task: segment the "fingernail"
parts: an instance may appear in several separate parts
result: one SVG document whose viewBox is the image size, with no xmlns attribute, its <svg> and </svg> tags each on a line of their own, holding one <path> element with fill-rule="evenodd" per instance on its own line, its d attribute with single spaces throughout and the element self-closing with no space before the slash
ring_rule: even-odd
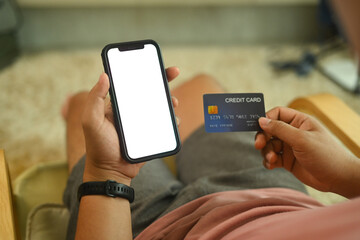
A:
<svg viewBox="0 0 360 240">
<path fill-rule="evenodd" d="M 271 121 L 272 120 L 264 117 L 260 117 L 262 118 L 259 118 L 259 124 L 263 126 L 264 126 L 268 125 Z"/>
</svg>

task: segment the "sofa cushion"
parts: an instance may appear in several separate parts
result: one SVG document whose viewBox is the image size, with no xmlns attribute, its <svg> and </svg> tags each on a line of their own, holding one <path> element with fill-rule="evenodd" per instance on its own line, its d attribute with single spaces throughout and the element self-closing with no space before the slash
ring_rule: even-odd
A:
<svg viewBox="0 0 360 240">
<path fill-rule="evenodd" d="M 27 220 L 26 235 L 26 240 L 42 240 L 46 239 L 59 240 L 64 240 L 66 237 L 67 228 L 70 214 L 66 207 L 62 205 L 58 204 L 42 204 L 32 210 L 29 215 Z"/>
</svg>

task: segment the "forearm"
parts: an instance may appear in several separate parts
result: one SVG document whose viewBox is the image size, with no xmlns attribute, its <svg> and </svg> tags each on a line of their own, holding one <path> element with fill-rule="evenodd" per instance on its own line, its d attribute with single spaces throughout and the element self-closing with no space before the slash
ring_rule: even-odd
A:
<svg viewBox="0 0 360 240">
<path fill-rule="evenodd" d="M 80 204 L 77 227 L 76 238 L 77 240 L 82 239 L 104 239 L 102 240 L 111 239 L 111 240 L 118 239 L 132 239 L 130 203 L 127 199 L 119 198 L 114 198 L 106 196 L 96 195 L 89 195 L 82 198 Z"/>
<path fill-rule="evenodd" d="M 86 195 L 81 198 L 78 217 L 76 237 L 77 240 L 82 239 L 109 239 L 113 240 L 118 239 L 132 239 L 132 231 L 130 204 L 128 199 L 116 197 L 117 198 L 101 195 Z M 97 169 L 87 162 L 84 171 L 83 182 L 100 181 L 112 180 L 130 186 L 131 180 L 123 177 L 123 176 L 116 174 L 112 171 L 102 171 L 101 169 Z"/>
</svg>

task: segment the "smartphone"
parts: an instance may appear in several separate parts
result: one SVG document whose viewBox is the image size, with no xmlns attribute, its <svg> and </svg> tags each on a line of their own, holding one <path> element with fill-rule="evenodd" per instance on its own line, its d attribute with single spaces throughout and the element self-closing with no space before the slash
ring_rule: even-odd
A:
<svg viewBox="0 0 360 240">
<path fill-rule="evenodd" d="M 163 63 L 159 45 L 153 40 L 136 41 L 110 44 L 102 49 L 102 57 L 104 68 L 110 80 L 110 88 L 109 92 L 111 99 L 115 125 L 119 137 L 120 143 L 121 153 L 124 159 L 131 163 L 137 163 L 176 154 L 180 149 L 181 145 L 166 74 Z"/>
</svg>

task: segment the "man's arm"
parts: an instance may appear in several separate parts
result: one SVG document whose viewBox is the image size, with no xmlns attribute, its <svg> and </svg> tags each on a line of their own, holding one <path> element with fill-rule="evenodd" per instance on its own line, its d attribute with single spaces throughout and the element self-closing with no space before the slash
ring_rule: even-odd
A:
<svg viewBox="0 0 360 240">
<path fill-rule="evenodd" d="M 82 119 L 82 122 L 86 145 L 86 160 L 83 178 L 83 182 L 112 180 L 130 186 L 131 181 L 138 173 L 140 169 L 145 163 L 131 164 L 127 162 L 121 157 L 119 141 L 117 133 L 113 123 L 113 116 L 111 106 L 108 101 L 105 101 L 109 88 L 109 80 L 106 74 L 102 74 L 98 82 L 89 93 Z M 86 195 L 81 198 L 79 210 L 76 235 L 76 239 L 84 239 L 88 240 L 95 239 L 132 239 L 132 230 L 130 204 L 128 200 L 123 198 L 98 195 Z M 173 80 L 180 73 L 177 68 L 173 67 L 166 70 L 167 76 L 169 81 Z M 173 98 L 174 108 L 177 104 L 177 100 Z M 146 99 L 144 99 L 144 106 L 146 103 Z"/>
<path fill-rule="evenodd" d="M 259 123 L 264 132 L 259 132 L 256 138 L 255 147 L 261 150 L 264 160 L 264 166 L 269 169 L 282 167 L 291 172 L 302 182 L 321 191 L 328 191 L 336 193 L 349 198 L 353 197 L 360 196 L 360 160 L 340 146 L 324 127 L 316 119 L 292 109 L 280 107 L 270 110 L 267 114 L 267 118 L 263 118 L 259 119 Z"/>
<path fill-rule="evenodd" d="M 111 240 L 116 239 L 132 239 L 131 220 L 130 206 L 127 199 L 113 198 L 95 195 L 93 196 L 85 196 L 81 201 L 78 218 L 78 225 L 75 239 L 101 239 L 105 240 L 107 239 Z"/>
<path fill-rule="evenodd" d="M 87 101 L 83 116 L 83 128 L 86 142 L 87 156 L 83 178 L 83 182 L 114 180 L 129 186 L 132 178 L 138 173 L 139 169 L 142 165 L 130 165 L 121 158 L 118 139 L 116 131 L 111 121 L 105 117 L 109 110 L 105 106 L 105 100 L 109 87 L 109 82 L 106 75 L 102 74 L 98 82 L 90 92 Z M 132 239 L 130 204 L 128 200 L 123 198 L 115 198 L 99 195 L 88 195 L 82 197 L 80 203 L 76 235 L 76 239 Z"/>
<path fill-rule="evenodd" d="M 82 197 L 80 204 L 77 227 L 76 238 L 77 239 L 132 239 L 132 232 L 131 219 L 130 204 L 128 200 L 123 198 L 115 198 L 99 195 L 88 195 Z M 110 179 L 129 186 L 130 184 L 130 180 L 124 179 L 117 176 L 111 176 L 111 174 L 97 177 L 93 176 L 89 176 L 88 171 L 85 170 L 84 175 L 84 182 L 95 181 L 105 181 Z"/>
</svg>

